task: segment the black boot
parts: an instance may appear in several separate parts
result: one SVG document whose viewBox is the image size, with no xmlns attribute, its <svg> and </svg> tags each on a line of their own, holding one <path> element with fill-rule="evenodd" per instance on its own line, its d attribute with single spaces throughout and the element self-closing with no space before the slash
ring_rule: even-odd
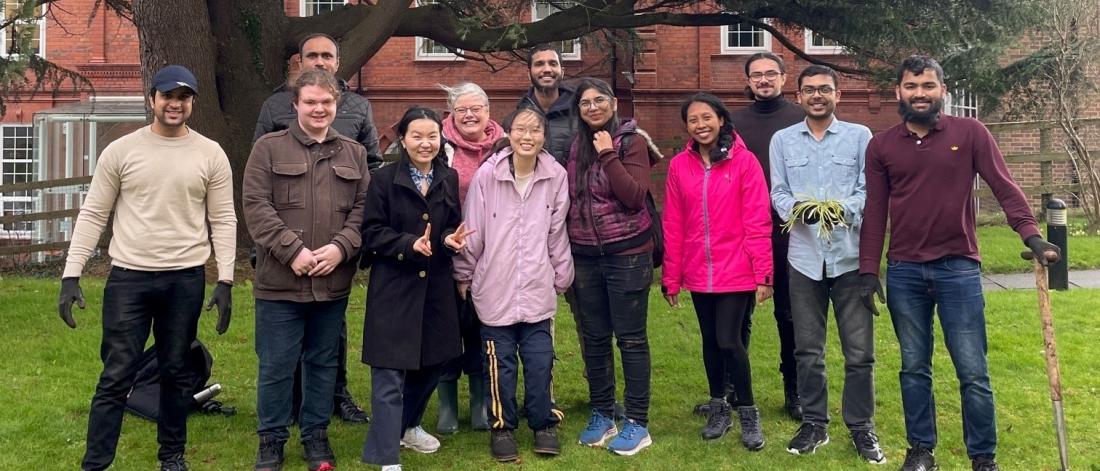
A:
<svg viewBox="0 0 1100 471">
<path fill-rule="evenodd" d="M 438 434 L 452 434 L 458 432 L 457 405 L 457 380 L 439 382 L 437 388 L 437 397 L 439 402 L 438 411 L 438 418 L 436 430 Z"/>
<path fill-rule="evenodd" d="M 261 436 L 256 461 L 254 468 L 255 471 L 281 471 L 284 460 L 284 446 L 285 442 L 278 441 L 273 436 L 268 435 Z"/>
<path fill-rule="evenodd" d="M 793 379 L 789 381 L 785 381 L 785 396 L 784 407 L 788 414 L 793 420 L 801 422 L 803 417 L 802 408 L 795 381 Z"/>
<path fill-rule="evenodd" d="M 702 438 L 706 440 L 714 440 L 722 437 L 732 426 L 731 407 L 724 399 L 718 398 L 712 398 L 708 404 L 707 422 L 701 433 Z"/>
<path fill-rule="evenodd" d="M 489 429 L 486 404 L 485 403 L 484 380 L 483 375 L 469 375 L 470 413 L 471 426 L 474 430 L 483 431 Z"/>
</svg>

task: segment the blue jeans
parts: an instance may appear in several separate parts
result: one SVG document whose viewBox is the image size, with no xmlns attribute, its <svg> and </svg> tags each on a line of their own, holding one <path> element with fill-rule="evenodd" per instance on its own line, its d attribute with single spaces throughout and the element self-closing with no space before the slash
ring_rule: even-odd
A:
<svg viewBox="0 0 1100 471">
<path fill-rule="evenodd" d="M 572 287 L 582 312 L 583 352 L 592 408 L 609 417 L 614 417 L 615 383 L 612 343 L 613 336 L 617 341 L 622 361 L 624 388 L 625 416 L 643 425 L 647 425 L 650 394 L 651 361 L 647 333 L 647 320 L 649 289 L 653 279 L 652 257 L 650 253 L 629 255 L 609 255 L 594 257 L 574 254 L 575 279 Z"/>
<path fill-rule="evenodd" d="M 979 263 L 966 257 L 946 257 L 925 263 L 889 261 L 887 272 L 887 299 L 893 325 L 900 344 L 902 365 L 899 375 L 909 445 L 935 448 L 937 440 L 935 403 L 932 387 L 933 310 L 938 311 L 945 342 L 960 383 L 964 440 L 970 457 L 993 456 L 996 450 L 996 428 L 994 400 L 987 366 L 987 342 Z"/>
<path fill-rule="evenodd" d="M 259 366 L 257 397 L 258 435 L 272 435 L 277 441 L 284 442 L 289 438 L 288 426 L 290 422 L 294 370 L 300 359 L 302 368 L 302 403 L 299 420 L 301 436 L 308 436 L 317 428 L 326 429 L 333 409 L 333 396 L 338 366 L 339 340 L 348 300 L 344 299 L 321 302 L 302 302 L 256 300 L 256 350 Z"/>
</svg>

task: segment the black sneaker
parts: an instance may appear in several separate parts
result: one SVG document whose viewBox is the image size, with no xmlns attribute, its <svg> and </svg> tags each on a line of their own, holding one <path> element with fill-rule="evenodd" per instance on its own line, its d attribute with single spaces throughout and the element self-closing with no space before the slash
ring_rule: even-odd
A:
<svg viewBox="0 0 1100 471">
<path fill-rule="evenodd" d="M 278 441 L 273 436 L 261 436 L 254 471 L 281 471 L 284 460 L 284 442 Z"/>
<path fill-rule="evenodd" d="M 490 449 L 492 457 L 499 462 L 510 462 L 519 460 L 518 447 L 514 434 L 514 430 L 508 429 L 492 429 L 490 436 Z"/>
<path fill-rule="evenodd" d="M 720 438 L 732 427 L 731 408 L 729 404 L 723 399 L 711 399 L 708 405 L 708 411 L 706 424 L 700 434 L 704 440 L 714 440 Z"/>
<path fill-rule="evenodd" d="M 764 435 L 762 430 L 758 408 L 755 406 L 738 406 L 738 411 L 741 430 L 741 440 L 743 445 L 750 451 L 758 451 L 763 449 L 765 442 Z"/>
<path fill-rule="evenodd" d="M 813 454 L 820 447 L 829 443 L 829 437 L 825 426 L 818 424 L 804 422 L 797 431 L 796 435 L 792 438 L 787 447 L 787 451 L 792 454 L 799 455 L 804 455 Z"/>
<path fill-rule="evenodd" d="M 557 426 L 551 426 L 541 430 L 534 431 L 533 451 L 538 454 L 545 455 L 559 455 L 561 451 L 559 441 L 557 435 Z"/>
<path fill-rule="evenodd" d="M 160 461 L 160 471 L 188 471 L 189 467 L 181 452 Z"/>
<path fill-rule="evenodd" d="M 999 468 L 993 457 L 983 456 L 973 458 L 972 463 L 972 471 L 999 471 Z"/>
<path fill-rule="evenodd" d="M 939 469 L 934 458 L 933 450 L 918 446 L 907 449 L 905 461 L 900 471 L 931 471 Z"/>
<path fill-rule="evenodd" d="M 803 417 L 801 401 L 796 389 L 792 387 L 786 387 L 785 392 L 784 407 L 789 416 L 796 421 L 802 421 Z"/>
<path fill-rule="evenodd" d="M 307 462 L 307 466 L 310 471 L 329 471 L 335 469 L 336 463 L 335 457 L 329 443 L 326 429 L 316 429 L 307 437 L 302 440 L 304 452 L 304 458 Z"/>
<path fill-rule="evenodd" d="M 709 413 L 709 400 L 708 402 L 701 403 L 694 405 L 692 413 L 697 416 L 706 417 Z"/>
<path fill-rule="evenodd" d="M 367 413 L 358 406 L 349 396 L 341 400 L 337 400 L 334 409 L 335 414 L 342 420 L 347 423 L 358 424 L 368 423 L 370 419 Z"/>
<path fill-rule="evenodd" d="M 882 464 L 886 462 L 885 456 L 880 446 L 877 435 L 872 430 L 861 430 L 857 431 L 853 431 L 851 435 L 854 447 L 857 453 L 862 458 L 870 463 L 877 464 Z"/>
</svg>

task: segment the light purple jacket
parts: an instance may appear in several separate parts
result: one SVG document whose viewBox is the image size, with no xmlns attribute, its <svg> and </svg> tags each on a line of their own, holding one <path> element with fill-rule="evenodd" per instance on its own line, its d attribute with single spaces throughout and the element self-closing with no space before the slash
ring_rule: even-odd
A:
<svg viewBox="0 0 1100 471">
<path fill-rule="evenodd" d="M 467 238 L 467 246 L 454 261 L 454 278 L 460 282 L 470 282 L 473 302 L 482 323 L 489 326 L 506 326 L 521 323 L 535 323 L 554 317 L 558 295 L 571 285 L 574 275 L 573 262 L 565 224 L 569 206 L 567 175 L 565 169 L 545 150 L 539 155 L 534 174 L 523 196 L 516 189 L 510 163 L 512 148 L 506 147 L 486 160 L 475 173 L 469 188 L 463 211 L 466 230 L 477 230 Z"/>
</svg>

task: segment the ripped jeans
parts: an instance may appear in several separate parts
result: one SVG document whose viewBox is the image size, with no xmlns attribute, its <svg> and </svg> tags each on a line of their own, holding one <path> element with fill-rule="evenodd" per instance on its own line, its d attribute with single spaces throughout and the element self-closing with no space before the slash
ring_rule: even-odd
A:
<svg viewBox="0 0 1100 471">
<path fill-rule="evenodd" d="M 615 377 L 612 346 L 613 335 L 620 351 L 625 388 L 623 393 L 626 417 L 647 426 L 650 397 L 651 362 L 647 334 L 647 319 L 649 292 L 653 277 L 652 257 L 650 253 L 629 255 L 609 255 L 593 257 L 574 254 L 575 277 L 573 289 L 583 314 L 581 319 L 584 345 L 584 358 L 592 408 L 607 417 L 614 417 L 615 389 Z"/>
</svg>

